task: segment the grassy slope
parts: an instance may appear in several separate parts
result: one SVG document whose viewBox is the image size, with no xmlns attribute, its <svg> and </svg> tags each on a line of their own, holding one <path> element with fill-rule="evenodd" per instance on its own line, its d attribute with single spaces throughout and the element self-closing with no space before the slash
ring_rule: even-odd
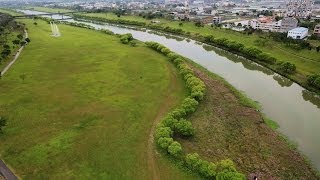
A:
<svg viewBox="0 0 320 180">
<path fill-rule="evenodd" d="M 264 51 L 269 53 L 280 60 L 284 61 L 288 61 L 292 62 L 296 64 L 298 68 L 298 72 L 303 74 L 320 73 L 320 54 L 313 50 L 314 51 L 305 50 L 297 51 L 290 48 L 285 47 L 283 44 L 269 40 L 266 46 L 262 47 L 257 47 Z M 191 22 L 184 22 L 182 26 L 179 26 L 180 21 L 169 21 L 164 19 L 160 19 L 161 25 L 173 27 L 177 28 L 181 28 L 192 33 L 198 33 L 206 35 L 212 35 L 216 37 L 226 38 L 230 40 L 238 41 L 248 46 L 256 46 L 255 40 L 259 39 L 259 35 L 253 35 L 247 36 L 231 30 L 222 29 L 218 28 L 212 28 L 209 26 L 201 27 L 197 27 Z M 113 14 L 109 13 L 106 16 L 106 13 L 89 13 L 88 16 L 93 16 L 114 19 L 118 18 L 118 17 Z M 121 16 L 120 18 L 123 19 L 140 21 L 150 23 L 150 20 L 143 19 L 142 17 L 134 16 Z"/>
<path fill-rule="evenodd" d="M 230 158 L 236 163 L 239 170 L 247 175 L 254 174 L 258 175 L 260 179 L 320 179 L 316 172 L 309 164 L 305 162 L 304 157 L 291 147 L 287 143 L 280 134 L 270 128 L 277 128 L 275 123 L 270 125 L 270 120 L 267 120 L 267 124 L 263 123 L 263 118 L 260 112 L 256 112 L 257 105 L 242 95 L 224 80 L 192 62 L 191 63 L 195 72 L 205 83 L 207 87 L 206 96 L 195 113 L 190 116 L 190 119 L 196 129 L 194 138 L 186 139 L 180 138 L 180 141 L 183 145 L 186 152 L 198 152 L 200 156 L 208 160 L 215 162 L 223 159 Z M 268 122 L 271 127 L 268 127 Z"/>
<path fill-rule="evenodd" d="M 28 45 L 15 65 L 0 82 L 0 114 L 6 116 L 9 120 L 4 135 L 0 135 L 0 154 L 15 170 L 17 174 L 26 179 L 45 178 L 87 178 L 92 177 L 99 178 L 120 179 L 140 178 L 150 179 L 151 175 L 146 160 L 146 149 L 149 130 L 164 98 L 167 94 L 170 73 L 176 73 L 173 67 L 168 63 L 164 57 L 144 47 L 132 47 L 121 44 L 117 38 L 93 31 L 61 25 L 62 37 L 58 38 L 49 37 L 51 27 L 40 20 L 37 26 L 33 25 L 31 20 L 25 20 L 29 30 L 32 43 Z M 182 179 L 190 177 L 163 159 L 159 159 L 159 169 L 170 176 Z M 184 96 L 183 82 L 179 80 L 174 88 L 171 105 L 177 104 Z M 25 81 L 20 77 L 25 73 Z"/>
<path fill-rule="evenodd" d="M 14 16 L 17 15 L 21 15 L 21 13 L 15 12 L 15 11 L 3 8 L 0 7 L 0 12 L 9 14 Z"/>
<path fill-rule="evenodd" d="M 0 64 L 0 71 L 9 63 L 16 51 L 20 46 L 17 46 L 12 43 L 12 41 L 17 39 L 17 35 L 21 33 L 21 32 L 14 31 L 8 30 L 7 32 L 8 34 L 6 35 L 7 41 L 7 43 L 5 43 L 11 47 L 12 54 L 7 58 L 2 60 L 2 62 Z M 3 48 L 4 47 L 0 46 L 0 52 L 2 52 Z M 0 37 L 2 37 L 1 35 Z"/>
<path fill-rule="evenodd" d="M 43 7 L 33 6 L 29 6 L 25 8 L 30 9 L 38 11 L 47 12 L 56 13 L 60 12 L 61 13 L 68 12 L 72 12 L 72 10 L 59 8 L 51 8 Z"/>
</svg>

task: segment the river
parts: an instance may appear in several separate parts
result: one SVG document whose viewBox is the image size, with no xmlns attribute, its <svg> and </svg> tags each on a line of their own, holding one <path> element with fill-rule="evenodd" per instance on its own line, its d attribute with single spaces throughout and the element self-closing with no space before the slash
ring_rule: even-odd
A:
<svg viewBox="0 0 320 180">
<path fill-rule="evenodd" d="M 210 71 L 222 77 L 232 85 L 252 99 L 256 101 L 261 105 L 263 113 L 269 118 L 277 122 L 280 126 L 279 131 L 285 135 L 292 141 L 297 144 L 300 151 L 309 158 L 315 167 L 320 171 L 320 130 L 318 131 L 320 127 L 320 97 L 288 79 L 265 68 L 249 60 L 237 56 L 220 49 L 197 42 L 189 39 L 146 31 L 145 32 L 106 24 L 103 25 L 85 22 L 80 22 L 93 26 L 98 29 L 107 29 L 119 34 L 131 33 L 135 39 L 142 41 L 154 41 L 163 44 L 173 51 L 190 59 L 206 68 Z M 21 11 L 28 14 L 40 14 L 36 11 Z M 67 20 L 73 22 L 79 22 L 81 21 Z M 53 17 L 60 19 L 58 15 Z"/>
</svg>

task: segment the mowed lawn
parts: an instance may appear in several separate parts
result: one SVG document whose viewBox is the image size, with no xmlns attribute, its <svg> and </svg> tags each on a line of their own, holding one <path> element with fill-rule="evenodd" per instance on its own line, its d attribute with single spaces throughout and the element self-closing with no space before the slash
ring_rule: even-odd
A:
<svg viewBox="0 0 320 180">
<path fill-rule="evenodd" d="M 50 36 L 50 26 L 46 23 L 39 20 L 37 25 L 33 25 L 33 20 L 22 20 L 27 25 L 31 42 L 25 49 L 16 63 L 0 81 L 0 115 L 8 118 L 8 125 L 4 130 L 4 134 L 0 136 L 0 158 L 5 160 L 22 179 L 152 179 L 152 175 L 148 166 L 147 147 L 151 127 L 160 109 L 167 105 L 165 101 L 170 100 L 169 105 L 173 107 L 183 99 L 186 93 L 183 83 L 173 66 L 169 63 L 165 57 L 140 44 L 136 47 L 121 44 L 118 38 L 100 32 L 63 25 L 58 25 L 62 34 L 58 39 Z M 175 178 L 184 178 L 185 174 L 168 161 L 161 159 L 159 170 L 164 169 Z M 172 77 L 178 78 L 172 84 Z M 169 170 L 172 165 L 173 171 Z"/>
</svg>

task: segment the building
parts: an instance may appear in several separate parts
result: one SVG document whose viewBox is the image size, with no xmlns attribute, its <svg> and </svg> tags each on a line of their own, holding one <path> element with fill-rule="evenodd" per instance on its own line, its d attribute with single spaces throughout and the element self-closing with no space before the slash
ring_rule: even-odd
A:
<svg viewBox="0 0 320 180">
<path fill-rule="evenodd" d="M 258 19 L 253 19 L 248 22 L 248 26 L 252 27 L 254 29 L 260 29 L 264 31 L 281 32 L 287 32 L 292 29 L 296 28 L 298 24 L 298 20 L 296 18 L 290 17 L 286 17 L 281 20 L 277 21 L 275 21 L 273 17 L 262 17 Z"/>
<path fill-rule="evenodd" d="M 320 37 L 320 24 L 319 24 L 315 26 L 313 34 L 319 37 Z"/>
<path fill-rule="evenodd" d="M 307 37 L 308 35 L 308 28 L 300 27 L 293 29 L 289 31 L 288 30 L 288 34 L 287 37 L 291 37 L 293 39 L 303 39 Z"/>
<path fill-rule="evenodd" d="M 281 20 L 280 21 L 280 28 L 279 32 L 287 32 L 292 29 L 297 28 L 298 24 L 298 20 L 296 18 L 292 17 L 286 17 Z"/>
<path fill-rule="evenodd" d="M 281 23 L 281 21 L 274 21 L 273 17 L 262 17 L 258 19 L 253 19 L 249 21 L 248 25 L 254 29 L 261 29 L 263 31 L 273 31 L 277 32 L 280 31 Z"/>
<path fill-rule="evenodd" d="M 221 24 L 222 22 L 222 17 L 220 16 L 217 16 L 213 17 L 212 23 L 215 24 Z"/>
<path fill-rule="evenodd" d="M 289 0 L 287 4 L 287 15 L 290 16 L 301 17 L 305 17 L 310 16 L 313 9 L 314 4 L 314 0 Z"/>
</svg>

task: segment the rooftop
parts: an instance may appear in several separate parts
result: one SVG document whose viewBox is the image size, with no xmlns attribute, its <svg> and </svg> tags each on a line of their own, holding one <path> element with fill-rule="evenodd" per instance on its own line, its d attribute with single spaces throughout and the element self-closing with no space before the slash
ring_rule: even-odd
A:
<svg viewBox="0 0 320 180">
<path fill-rule="evenodd" d="M 289 31 L 295 31 L 293 32 L 301 33 L 305 31 L 308 31 L 308 28 L 302 27 L 297 27 L 299 28 L 295 28 Z"/>
</svg>

